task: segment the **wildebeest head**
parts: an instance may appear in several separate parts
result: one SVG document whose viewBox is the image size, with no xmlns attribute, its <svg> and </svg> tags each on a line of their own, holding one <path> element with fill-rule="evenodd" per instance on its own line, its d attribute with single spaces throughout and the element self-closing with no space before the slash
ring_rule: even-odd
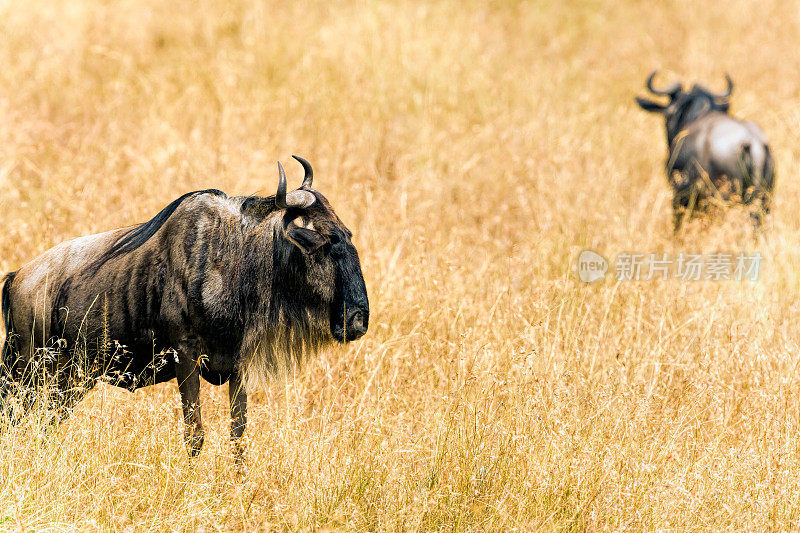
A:
<svg viewBox="0 0 800 533">
<path fill-rule="evenodd" d="M 282 166 L 279 162 L 279 186 L 274 199 L 276 208 L 284 210 L 280 227 L 285 239 L 285 245 L 275 247 L 278 263 L 285 265 L 286 281 L 292 290 L 308 293 L 309 297 L 317 299 L 329 309 L 330 333 L 336 341 L 345 342 L 357 339 L 366 333 L 369 321 L 369 302 L 357 251 L 351 240 L 352 234 L 335 213 L 327 199 L 320 193 L 312 188 L 313 172 L 311 165 L 303 158 L 292 156 L 303 165 L 305 175 L 300 189 L 287 193 L 286 177 Z"/>
<path fill-rule="evenodd" d="M 636 97 L 636 101 L 642 109 L 649 112 L 660 113 L 665 117 L 666 122 L 667 140 L 670 145 L 679 132 L 692 122 L 712 112 L 728 113 L 730 105 L 729 98 L 733 89 L 733 83 L 730 77 L 726 74 L 727 90 L 723 93 L 717 94 L 698 84 L 694 84 L 688 92 L 684 91 L 680 82 L 675 82 L 663 89 L 658 89 L 653 86 L 653 80 L 657 74 L 657 70 L 651 73 L 646 82 L 647 89 L 654 95 L 670 97 L 668 103 L 661 104 L 646 98 Z"/>
</svg>

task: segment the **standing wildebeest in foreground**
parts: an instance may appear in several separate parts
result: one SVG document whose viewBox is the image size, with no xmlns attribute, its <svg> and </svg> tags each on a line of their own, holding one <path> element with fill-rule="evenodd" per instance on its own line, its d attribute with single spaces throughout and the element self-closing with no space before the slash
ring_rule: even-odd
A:
<svg viewBox="0 0 800 533">
<path fill-rule="evenodd" d="M 0 404 L 15 420 L 28 403 L 11 401 L 15 393 L 35 387 L 43 374 L 49 379 L 60 416 L 65 416 L 98 379 L 131 390 L 177 378 L 186 426 L 185 438 L 191 455 L 198 454 L 204 441 L 199 400 L 200 377 L 218 386 L 229 381 L 231 436 L 238 454 L 246 420 L 246 393 L 243 379 L 276 371 L 334 341 L 345 342 L 360 338 L 367 331 L 369 316 L 368 298 L 357 251 L 346 228 L 323 195 L 311 188 L 313 175 L 309 162 L 295 156 L 306 172 L 302 187 L 287 194 L 286 178 L 280 163 L 278 192 L 272 197 L 230 197 L 215 189 L 183 194 L 145 224 L 80 238 L 56 246 L 6 277 L 2 292 L 2 309 L 7 335 L 4 348 Z"/>
<path fill-rule="evenodd" d="M 722 200 L 740 202 L 746 205 L 757 203 L 758 211 L 753 214 L 757 227 L 769 212 L 774 182 L 774 165 L 766 139 L 760 128 L 752 122 L 737 120 L 729 115 L 729 100 L 733 87 L 730 77 L 726 75 L 727 91 L 717 95 L 696 83 L 687 93 L 678 81 L 662 90 L 653 88 L 654 70 L 647 79 L 646 86 L 652 94 L 669 97 L 669 102 L 664 105 L 637 96 L 636 101 L 643 110 L 662 114 L 665 118 L 668 149 L 666 168 L 667 177 L 674 191 L 673 202 L 674 230 L 679 229 L 685 216 L 689 216 L 695 208 L 702 208 L 708 199 L 715 197 Z"/>
</svg>

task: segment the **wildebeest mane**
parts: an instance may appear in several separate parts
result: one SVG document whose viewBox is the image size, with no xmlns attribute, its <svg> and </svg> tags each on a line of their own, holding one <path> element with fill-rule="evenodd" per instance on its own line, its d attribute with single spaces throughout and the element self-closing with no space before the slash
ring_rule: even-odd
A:
<svg viewBox="0 0 800 533">
<path fill-rule="evenodd" d="M 258 219 L 262 219 L 268 215 L 276 209 L 274 196 L 263 197 L 255 195 L 244 197 L 241 207 L 242 214 Z"/>
<path fill-rule="evenodd" d="M 714 97 L 702 88 L 698 87 L 694 87 L 691 92 L 682 94 L 679 98 L 677 105 L 679 111 L 678 116 L 679 122 L 684 123 L 692 122 L 700 118 L 713 111 L 725 113 L 729 112 L 729 105 L 727 102 L 721 103 L 715 102 Z"/>
<path fill-rule="evenodd" d="M 202 194 L 209 194 L 227 197 L 224 192 L 217 189 L 208 189 L 204 190 L 189 192 L 179 197 L 164 208 L 151 219 L 130 229 L 118 239 L 112 247 L 99 258 L 95 264 L 95 268 L 99 268 L 108 261 L 123 254 L 128 253 L 140 247 L 152 237 L 163 225 L 180 205 L 182 202 L 191 197 Z"/>
<path fill-rule="evenodd" d="M 278 376 L 285 375 L 292 364 L 301 364 L 310 356 L 333 342 L 330 330 L 330 306 L 304 281 L 309 274 L 302 254 L 284 237 L 278 219 L 274 224 L 274 238 L 262 241 L 259 252 L 271 255 L 270 265 L 271 278 L 268 295 L 261 294 L 258 280 L 266 269 L 263 263 L 247 261 L 247 270 L 241 277 L 241 292 L 248 301 L 248 305 L 260 311 L 249 314 L 252 320 L 245 325 L 239 357 L 241 373 L 252 388 L 263 385 L 268 375 Z"/>
</svg>

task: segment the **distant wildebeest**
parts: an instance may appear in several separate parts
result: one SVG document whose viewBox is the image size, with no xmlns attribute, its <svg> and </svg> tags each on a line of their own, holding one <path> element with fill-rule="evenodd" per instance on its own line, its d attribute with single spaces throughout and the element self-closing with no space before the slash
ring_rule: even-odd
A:
<svg viewBox="0 0 800 533">
<path fill-rule="evenodd" d="M 188 450 L 193 457 L 202 448 L 203 436 L 199 399 L 200 377 L 218 386 L 228 381 L 231 411 L 231 437 L 238 453 L 246 422 L 246 377 L 270 374 L 334 341 L 342 343 L 362 337 L 368 329 L 369 303 L 359 259 L 349 232 L 324 196 L 312 188 L 313 171 L 308 161 L 295 156 L 306 172 L 301 188 L 288 193 L 284 171 L 279 162 L 279 185 L 274 197 L 229 197 L 219 190 L 196 191 L 177 198 L 147 223 L 63 242 L 7 276 L 2 290 L 2 310 L 7 334 L 4 347 L 0 407 L 19 413 L 17 393 L 35 386 L 42 373 L 49 378 L 58 411 L 64 417 L 98 379 L 131 390 L 177 378 L 182 404 Z"/>
<path fill-rule="evenodd" d="M 758 209 L 752 213 L 757 227 L 769 212 L 774 184 L 774 164 L 766 138 L 760 128 L 752 122 L 735 119 L 729 115 L 729 98 L 734 87 L 730 77 L 726 75 L 727 89 L 723 94 L 716 94 L 696 83 L 688 92 L 683 90 L 680 82 L 675 82 L 664 89 L 654 89 L 653 80 L 658 71 L 653 71 L 647 79 L 646 88 L 655 95 L 670 97 L 664 105 L 637 96 L 636 101 L 646 111 L 662 114 L 665 118 L 668 149 L 666 174 L 674 193 L 673 202 L 674 230 L 679 230 L 684 218 L 697 208 L 702 208 L 710 198 L 716 197 L 725 201 L 752 205 Z"/>
</svg>

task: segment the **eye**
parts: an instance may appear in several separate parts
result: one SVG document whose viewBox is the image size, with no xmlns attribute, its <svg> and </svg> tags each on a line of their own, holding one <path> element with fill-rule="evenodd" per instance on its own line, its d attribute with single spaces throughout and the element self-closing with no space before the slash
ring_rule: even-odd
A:
<svg viewBox="0 0 800 533">
<path fill-rule="evenodd" d="M 335 233 L 333 233 L 328 236 L 328 239 L 331 245 L 335 245 L 339 243 L 340 241 L 340 237 Z"/>
<path fill-rule="evenodd" d="M 313 223 L 310 219 L 300 215 L 293 219 L 293 223 L 298 227 L 306 229 L 313 231 L 317 231 Z"/>
</svg>

